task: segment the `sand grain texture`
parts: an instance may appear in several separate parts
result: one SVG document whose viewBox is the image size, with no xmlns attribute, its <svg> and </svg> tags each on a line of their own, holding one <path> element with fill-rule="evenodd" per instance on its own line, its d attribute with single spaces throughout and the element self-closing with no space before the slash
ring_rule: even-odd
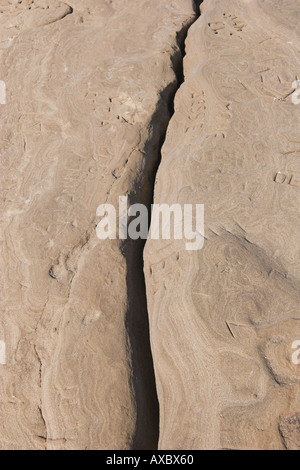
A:
<svg viewBox="0 0 300 470">
<path fill-rule="evenodd" d="M 107 202 L 117 206 L 119 196 L 127 196 L 133 201 L 150 204 L 152 196 L 152 183 L 161 143 L 169 118 L 169 105 L 178 84 L 174 71 L 181 61 L 179 45 L 195 15 L 192 1 L 178 0 L 172 1 L 144 0 L 137 2 L 120 0 L 50 1 L 0 1 L 1 42 L 1 80 L 6 84 L 6 104 L 1 105 L 1 172 L 2 176 L 1 225 L 1 315 L 0 338 L 3 343 L 0 368 L 0 449 L 110 449 L 155 448 L 157 441 L 157 402 L 149 343 L 147 311 L 142 266 L 142 246 L 110 241 L 101 244 L 96 236 L 96 207 Z M 132 297 L 133 285 L 137 294 Z"/>
<path fill-rule="evenodd" d="M 201 17 L 197 21 L 195 3 L 191 0 L 0 0 L 1 225 L 0 282 L 1 296 L 0 337 L 0 449 L 155 449 L 159 438 L 159 449 L 299 449 L 300 370 L 292 360 L 294 342 L 300 339 L 299 304 L 300 70 L 300 8 L 294 0 L 203 0 Z M 152 204 L 155 175 L 154 203 L 205 204 L 205 244 L 200 252 L 186 252 L 185 240 L 148 240 L 143 258 L 143 242 L 101 241 L 96 238 L 97 207 L 107 202 L 118 206 L 118 196 L 128 196 L 130 203 Z M 181 76 L 183 41 L 188 30 L 184 62 L 184 82 L 175 96 L 175 112 L 171 120 L 173 101 Z"/>
<path fill-rule="evenodd" d="M 154 202 L 158 204 L 205 204 L 205 244 L 200 252 L 185 251 L 185 241 L 148 240 L 145 255 L 145 270 L 149 310 L 151 339 L 160 408 L 160 449 L 272 449 L 299 448 L 300 367 L 292 362 L 292 343 L 300 336 L 299 297 L 299 215 L 300 159 L 299 128 L 300 107 L 297 103 L 300 70 L 299 7 L 294 1 L 232 0 L 204 0 L 201 16 L 188 31 L 184 64 L 185 81 L 175 97 L 175 113 L 169 126 L 156 181 Z"/>
</svg>

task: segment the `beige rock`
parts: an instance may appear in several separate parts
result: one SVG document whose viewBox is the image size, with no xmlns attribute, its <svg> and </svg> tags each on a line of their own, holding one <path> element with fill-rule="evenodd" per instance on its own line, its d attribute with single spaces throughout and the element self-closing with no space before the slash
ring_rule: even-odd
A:
<svg viewBox="0 0 300 470">
<path fill-rule="evenodd" d="M 142 245 L 109 241 L 102 242 L 96 238 L 97 206 L 106 202 L 116 204 L 119 196 L 128 195 L 131 201 L 150 203 L 160 146 L 169 118 L 169 105 L 177 86 L 174 68 L 180 66 L 181 56 L 177 41 L 182 42 L 186 30 L 195 17 L 193 0 L 138 0 L 110 0 L 30 1 L 1 0 L 0 72 L 1 88 L 1 121 L 1 159 L 2 181 L 1 217 L 1 274 L 0 449 L 111 449 L 154 448 L 157 443 L 157 403 L 149 341 L 145 289 L 142 268 Z"/>
<path fill-rule="evenodd" d="M 144 255 L 147 298 L 142 264 L 143 242 L 101 241 L 96 237 L 97 207 L 105 202 L 117 206 L 119 196 L 128 196 L 130 201 L 151 205 L 155 175 L 178 81 L 182 59 L 180 49 L 187 30 L 196 18 L 193 0 L 66 0 L 0 0 L 1 226 L 0 282 L 1 296 L 0 335 L 0 449 L 154 449 L 159 441 L 159 449 L 299 449 L 300 372 L 294 349 L 300 339 L 299 312 L 299 210 L 300 10 L 295 0 L 204 0 L 203 14 L 189 30 L 184 63 L 185 81 L 176 95 L 174 115 L 169 126 L 156 181 L 154 203 L 205 204 L 205 242 L 202 251 L 187 252 L 185 240 L 148 240 Z M 151 341 L 150 349 L 147 304 L 149 312 Z"/>
<path fill-rule="evenodd" d="M 185 81 L 176 96 L 175 113 L 168 129 L 156 182 L 154 203 L 205 204 L 205 242 L 202 251 L 185 251 L 185 240 L 162 241 L 148 240 L 145 255 L 145 271 L 150 320 L 151 340 L 160 408 L 160 449 L 299 449 L 300 367 L 292 362 L 293 342 L 300 339 L 299 292 L 299 187 L 300 183 L 299 104 L 300 51 L 299 30 L 300 7 L 295 1 L 247 0 L 205 0 L 202 6 L 203 14 L 189 30 L 184 63 Z"/>
</svg>

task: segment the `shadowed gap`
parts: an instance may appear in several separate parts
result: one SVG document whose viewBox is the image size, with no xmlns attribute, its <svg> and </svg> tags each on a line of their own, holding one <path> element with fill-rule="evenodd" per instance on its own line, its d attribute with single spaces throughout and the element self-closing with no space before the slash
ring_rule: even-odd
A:
<svg viewBox="0 0 300 470">
<path fill-rule="evenodd" d="M 133 241 L 129 239 L 123 242 L 122 251 L 127 263 L 127 274 L 128 306 L 126 324 L 128 339 L 128 347 L 131 352 L 132 370 L 132 392 L 135 398 L 137 415 L 135 436 L 132 443 L 132 449 L 137 450 L 147 449 L 154 450 L 158 448 L 159 432 L 159 404 L 157 394 L 153 361 L 150 340 L 149 320 L 144 272 L 143 253 L 146 240 Z M 152 119 L 153 131 L 153 137 L 146 145 L 144 150 L 148 164 L 142 181 L 137 181 L 136 186 L 129 197 L 130 205 L 137 203 L 144 204 L 148 209 L 150 224 L 151 206 L 154 200 L 154 187 L 156 176 L 161 160 L 161 150 L 164 143 L 168 125 L 174 112 L 174 97 L 184 80 L 183 67 L 183 58 L 185 54 L 185 42 L 189 28 L 200 17 L 200 5 L 202 1 L 197 0 L 195 4 L 195 16 L 177 35 L 178 50 L 172 58 L 173 68 L 177 78 L 176 82 L 170 85 L 162 92 L 160 102 Z"/>
</svg>

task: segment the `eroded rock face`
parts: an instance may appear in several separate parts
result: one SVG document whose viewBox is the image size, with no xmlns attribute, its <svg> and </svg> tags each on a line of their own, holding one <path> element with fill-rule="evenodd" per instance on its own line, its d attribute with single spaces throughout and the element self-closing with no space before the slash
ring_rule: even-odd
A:
<svg viewBox="0 0 300 470">
<path fill-rule="evenodd" d="M 189 30 L 184 63 L 185 81 L 175 98 L 175 113 L 169 126 L 157 177 L 154 202 L 160 204 L 205 204 L 205 243 L 201 252 L 185 251 L 185 240 L 167 241 L 148 240 L 145 255 L 145 269 L 152 347 L 160 406 L 160 449 L 268 449 L 299 448 L 299 409 L 300 403 L 299 380 L 299 366 L 292 361 L 292 343 L 300 337 L 299 296 L 299 202 L 300 171 L 299 120 L 300 115 L 299 86 L 299 8 L 294 1 L 278 2 L 259 0 L 204 0 L 202 15 Z"/>
<path fill-rule="evenodd" d="M 169 119 L 169 104 L 177 85 L 174 69 L 181 60 L 177 39 L 182 40 L 186 30 L 195 17 L 193 0 L 140 0 L 136 2 L 120 0 L 29 1 L 1 1 L 1 93 L 6 92 L 6 99 L 1 101 L 2 243 L 1 264 L 0 449 L 108 449 L 151 448 L 156 446 L 158 432 L 156 395 L 147 329 L 146 304 L 141 258 L 142 246 L 111 241 L 101 242 L 96 237 L 96 210 L 99 204 L 111 203 L 117 206 L 118 197 L 129 195 L 131 202 L 151 203 L 153 174 L 158 160 L 160 144 Z"/>
<path fill-rule="evenodd" d="M 58 0 L 0 0 L 1 226 L 0 404 L 0 449 L 127 449 L 156 448 L 160 427 L 160 449 L 299 449 L 299 366 L 293 361 L 295 340 L 300 340 L 299 313 L 299 189 L 300 181 L 299 112 L 300 108 L 299 9 L 294 0 L 204 0 L 203 14 L 189 30 L 184 65 L 185 81 L 176 95 L 174 115 L 168 129 L 155 189 L 155 203 L 205 204 L 205 242 L 202 251 L 186 251 L 186 240 L 148 240 L 144 257 L 147 299 L 142 264 L 143 242 L 101 241 L 96 237 L 97 207 L 107 202 L 117 207 L 119 196 L 128 196 L 130 203 L 151 204 L 154 179 L 178 81 L 182 57 L 178 46 L 196 17 L 193 0 L 72 0 L 65 2 Z M 151 351 L 149 341 L 147 302 L 150 322 Z M 158 418 L 157 389 L 160 408 L 160 424 Z"/>
<path fill-rule="evenodd" d="M 20 31 L 46 25 L 62 19 L 72 12 L 72 7 L 58 0 L 21 0 L 1 0 L 0 5 L 0 11 L 1 15 L 0 20 L 2 37 L 8 36 L 11 37 L 19 33 Z"/>
</svg>

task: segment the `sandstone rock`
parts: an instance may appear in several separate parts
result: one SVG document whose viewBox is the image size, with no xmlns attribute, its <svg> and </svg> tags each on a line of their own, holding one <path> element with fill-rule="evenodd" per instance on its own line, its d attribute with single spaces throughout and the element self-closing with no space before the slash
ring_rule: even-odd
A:
<svg viewBox="0 0 300 470">
<path fill-rule="evenodd" d="M 110 241 L 102 242 L 96 238 L 96 210 L 99 204 L 117 202 L 119 196 L 128 195 L 131 201 L 151 203 L 153 180 L 161 143 L 169 118 L 169 106 L 178 85 L 174 71 L 181 63 L 181 53 L 177 43 L 183 41 L 186 30 L 195 17 L 193 0 L 141 0 L 137 2 L 118 0 L 26 1 L 1 0 L 1 66 L 0 77 L 7 99 L 1 101 L 1 167 L 2 173 L 1 228 L 1 274 L 0 449 L 111 449 L 154 448 L 157 443 L 157 403 L 149 342 L 145 290 L 142 268 L 142 245 Z"/>
<path fill-rule="evenodd" d="M 299 366 L 292 362 L 292 343 L 300 338 L 299 293 L 299 188 L 300 182 L 299 107 L 299 6 L 294 1 L 236 0 L 205 0 L 202 6 L 202 15 L 189 29 L 184 64 L 185 81 L 175 98 L 175 112 L 168 129 L 156 182 L 154 203 L 205 204 L 205 242 L 202 251 L 185 251 L 185 240 L 148 240 L 145 255 L 145 271 L 150 320 L 151 340 L 160 408 L 160 449 L 268 449 L 299 448 Z"/>
<path fill-rule="evenodd" d="M 159 438 L 159 449 L 299 449 L 300 367 L 293 359 L 300 335 L 299 316 L 299 201 L 300 9 L 294 0 L 203 0 L 141 0 L 134 2 L 127 0 L 0 0 L 1 224 L 0 287 L 1 291 L 0 339 L 0 449 L 155 449 Z M 119 196 L 128 196 L 129 202 L 151 206 L 155 176 L 158 168 L 154 194 L 155 204 L 205 204 L 205 242 L 201 251 L 186 251 L 186 240 L 148 240 L 144 254 L 145 278 L 143 271 L 143 241 L 99 240 L 96 235 L 97 207 L 105 202 L 118 206 Z M 183 83 L 176 95 L 174 116 L 168 126 L 182 70 L 181 49 L 188 29 Z M 202 16 L 195 22 L 198 3 L 202 3 Z M 160 164 L 160 150 L 167 131 Z"/>
</svg>

